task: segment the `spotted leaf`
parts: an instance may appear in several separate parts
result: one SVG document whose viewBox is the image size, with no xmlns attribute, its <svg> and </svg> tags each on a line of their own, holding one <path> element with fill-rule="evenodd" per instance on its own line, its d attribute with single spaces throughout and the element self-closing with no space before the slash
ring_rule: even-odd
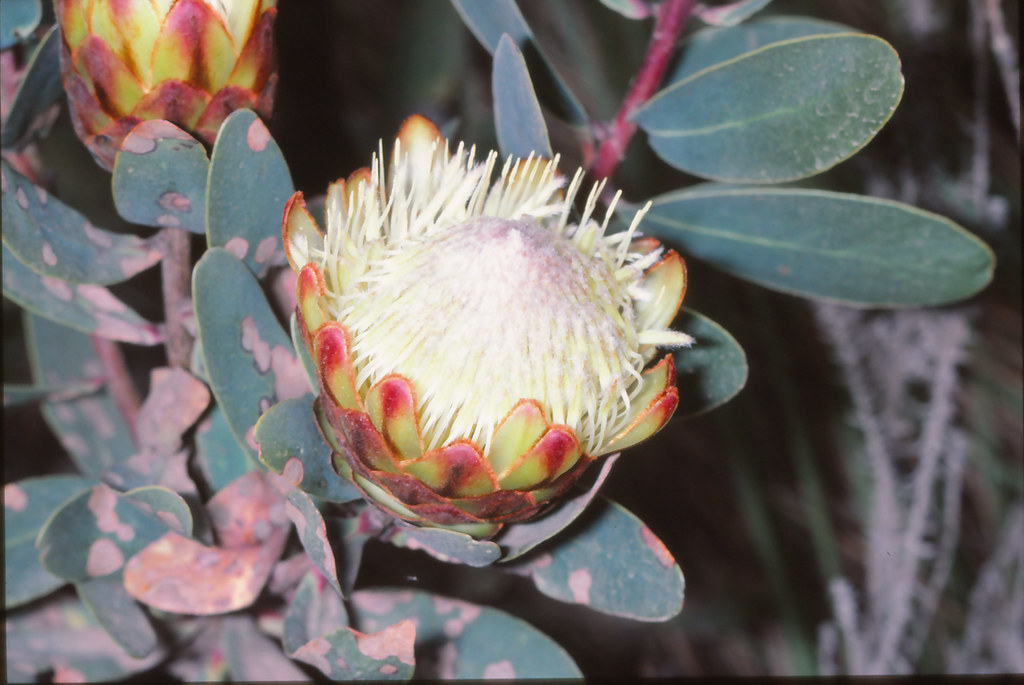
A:
<svg viewBox="0 0 1024 685">
<path fill-rule="evenodd" d="M 4 488 L 4 527 L 5 607 L 9 610 L 50 593 L 64 584 L 64 580 L 46 571 L 40 563 L 35 541 L 40 531 L 50 516 L 67 501 L 90 486 L 93 481 L 83 477 L 67 475 L 51 475 L 28 479 L 6 484 Z"/>
<path fill-rule="evenodd" d="M 321 435 L 313 409 L 313 401 L 308 397 L 280 401 L 260 417 L 255 430 L 255 439 L 259 446 L 259 458 L 269 468 L 284 477 L 288 482 L 313 496 L 331 501 L 344 502 L 361 499 L 360 493 L 346 480 L 340 477 L 330 465 L 331 450 Z"/>
<path fill-rule="evenodd" d="M 189 506 L 174 494 L 173 510 L 163 509 L 154 510 L 152 497 L 145 502 L 134 501 L 129 493 L 121 494 L 103 484 L 98 484 L 68 501 L 55 513 L 41 532 L 37 542 L 42 566 L 50 573 L 60 578 L 78 582 L 110 575 L 122 571 L 126 560 L 174 527 L 185 517 Z M 165 500 L 161 506 L 168 506 L 171 500 Z"/>
<path fill-rule="evenodd" d="M 20 261 L 39 274 L 73 283 L 110 284 L 122 281 L 157 263 L 167 251 L 161 235 L 145 240 L 130 234 L 115 233 L 93 226 L 85 217 L 30 181 L 3 162 L 0 166 L 0 196 L 2 200 L 3 243 Z"/>
<path fill-rule="evenodd" d="M 139 123 L 125 138 L 114 162 L 112 185 L 113 194 L 118 213 L 127 221 L 154 227 L 179 227 L 194 233 L 204 233 L 206 216 L 206 187 L 209 164 L 203 145 L 184 131 L 167 121 L 155 119 Z"/>
<path fill-rule="evenodd" d="M 373 589 L 356 591 L 352 601 L 353 623 L 364 630 L 377 630 L 407 617 L 415 621 L 418 659 L 417 677 L 438 680 L 469 678 L 474 679 L 581 678 L 579 669 L 562 647 L 525 622 L 498 610 L 417 591 Z"/>
<path fill-rule="evenodd" d="M 28 310 L 69 327 L 106 338 L 143 345 L 154 345 L 164 341 L 163 327 L 147 321 L 104 287 L 91 283 L 78 284 L 36 272 L 23 264 L 4 244 L 3 249 L 3 291 L 5 296 Z"/>
<path fill-rule="evenodd" d="M 107 390 L 104 388 L 96 392 L 78 397 L 44 402 L 41 407 L 42 415 L 72 459 L 80 472 L 97 479 L 108 469 L 126 459 L 135 452 L 135 446 L 127 425 Z M 38 316 L 26 314 L 25 324 L 29 363 L 35 382 L 41 385 L 54 385 L 71 381 L 100 378 L 100 366 L 93 343 L 88 336 Z"/>
<path fill-rule="evenodd" d="M 542 593 L 561 601 L 585 605 L 603 613 L 644 621 L 664 621 L 676 615 L 682 609 L 684 585 L 682 571 L 669 551 L 647 526 L 620 505 L 602 498 L 594 502 L 566 533 L 557 546 L 535 552 L 510 568 L 529 575 Z"/>
<path fill-rule="evenodd" d="M 255 457 L 257 453 L 254 430 L 257 419 L 278 401 L 309 395 L 309 386 L 288 336 L 280 326 L 256 279 L 245 265 L 223 248 L 211 248 L 199 261 L 193 273 L 193 290 L 199 337 L 211 388 L 233 433 L 241 446 Z"/>
<path fill-rule="evenodd" d="M 237 110 L 226 118 L 218 134 L 211 156 L 207 212 L 207 237 L 210 247 L 223 247 L 245 263 L 259 278 L 271 267 L 285 263 L 281 234 L 282 208 L 294 190 L 288 167 L 277 144 L 262 121 L 250 110 Z"/>
</svg>

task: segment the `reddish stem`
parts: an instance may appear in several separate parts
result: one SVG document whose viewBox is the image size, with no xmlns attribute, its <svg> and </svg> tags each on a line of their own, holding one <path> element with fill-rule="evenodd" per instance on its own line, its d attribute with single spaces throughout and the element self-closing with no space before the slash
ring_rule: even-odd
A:
<svg viewBox="0 0 1024 685">
<path fill-rule="evenodd" d="M 137 444 L 136 427 L 136 419 L 140 404 L 140 400 L 127 368 L 122 351 L 117 342 L 92 334 L 91 339 L 96 356 L 101 366 L 104 381 L 116 408 L 125 422 L 134 442 Z"/>
<path fill-rule="evenodd" d="M 162 290 L 166 321 L 166 350 L 169 364 L 173 367 L 189 368 L 193 340 L 183 321 L 183 310 L 187 305 L 190 287 L 191 245 L 190 235 L 183 229 L 171 227 L 163 229 L 168 238 L 168 252 L 161 262 Z"/>
<path fill-rule="evenodd" d="M 660 84 L 681 31 L 695 4 L 695 0 L 665 0 L 657 9 L 651 40 L 639 70 L 615 118 L 611 123 L 596 155 L 590 174 L 598 179 L 611 177 L 623 157 L 637 126 L 630 118 L 634 111 L 648 101 Z"/>
</svg>

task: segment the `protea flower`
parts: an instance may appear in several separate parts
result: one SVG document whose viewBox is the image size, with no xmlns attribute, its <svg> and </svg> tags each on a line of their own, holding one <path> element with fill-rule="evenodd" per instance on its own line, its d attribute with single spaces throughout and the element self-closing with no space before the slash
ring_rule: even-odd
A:
<svg viewBox="0 0 1024 685">
<path fill-rule="evenodd" d="M 277 73 L 272 34 L 277 0 L 54 0 L 62 37 L 61 71 L 76 132 L 102 166 L 110 170 L 121 141 L 136 124 L 145 119 L 167 119 L 211 144 L 224 118 L 235 109 L 250 108 L 266 116 L 270 113 Z"/>
<path fill-rule="evenodd" d="M 534 517 L 563 493 L 595 458 L 645 440 L 667 422 L 679 401 L 670 354 L 644 371 L 659 346 L 689 345 L 691 337 L 668 329 L 686 290 L 684 260 L 652 239 L 635 237 L 639 215 L 626 232 L 606 233 L 612 207 L 601 224 L 592 217 L 603 183 L 594 188 L 578 221 L 569 218 L 583 175 L 579 171 L 566 190 L 555 159 L 509 159 L 492 185 L 496 152 L 477 163 L 475 149 L 459 144 L 453 152 L 432 123 L 416 115 L 402 125 L 387 167 L 381 152 L 369 166 L 328 187 L 325 235 L 320 231 L 297 192 L 286 205 L 282 230 L 289 260 L 296 273 L 299 328 L 316 366 L 320 388 L 319 407 L 329 426 L 325 436 L 334 448 L 333 466 L 384 511 L 407 521 L 488 537 L 507 524 Z"/>
</svg>

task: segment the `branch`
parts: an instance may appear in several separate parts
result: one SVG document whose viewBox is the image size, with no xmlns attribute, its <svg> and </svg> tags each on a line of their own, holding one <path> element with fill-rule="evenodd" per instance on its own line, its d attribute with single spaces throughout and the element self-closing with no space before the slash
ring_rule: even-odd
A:
<svg viewBox="0 0 1024 685">
<path fill-rule="evenodd" d="M 661 82 L 678 38 L 687 19 L 694 8 L 695 0 L 666 0 L 658 7 L 651 39 L 639 70 L 615 118 L 609 126 L 596 155 L 591 171 L 592 177 L 599 179 L 611 177 L 623 157 L 637 126 L 630 118 L 635 111 L 650 99 Z"/>
<path fill-rule="evenodd" d="M 113 402 L 124 421 L 135 444 L 137 445 L 136 426 L 136 419 L 140 404 L 140 400 L 127 368 L 121 349 L 115 341 L 92 334 L 91 339 L 95 353 L 102 369 L 102 375 Z"/>
<path fill-rule="evenodd" d="M 161 261 L 162 290 L 167 328 L 166 349 L 169 364 L 173 367 L 189 368 L 193 340 L 184 323 L 183 309 L 188 306 L 191 270 L 191 242 L 189 234 L 183 229 L 171 227 L 163 229 L 168 238 L 168 253 Z"/>
</svg>

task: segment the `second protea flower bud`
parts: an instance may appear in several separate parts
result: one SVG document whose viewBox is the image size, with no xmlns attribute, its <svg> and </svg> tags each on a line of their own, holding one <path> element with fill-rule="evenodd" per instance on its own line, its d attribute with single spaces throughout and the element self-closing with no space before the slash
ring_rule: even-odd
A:
<svg viewBox="0 0 1024 685">
<path fill-rule="evenodd" d="M 226 115 L 239 108 L 250 108 L 267 117 L 270 112 L 276 80 L 276 65 L 272 33 L 277 0 L 55 0 L 57 19 L 63 36 L 61 69 L 76 132 L 102 166 L 110 170 L 121 141 L 136 124 L 146 119 L 167 119 L 211 144 Z"/>
<path fill-rule="evenodd" d="M 381 159 L 330 187 L 326 204 L 327 232 L 321 234 L 298 192 L 285 207 L 284 242 L 297 279 L 299 327 L 317 368 L 321 409 L 329 425 L 335 468 L 383 510 L 410 522 L 459 530 L 478 537 L 491 536 L 505 524 L 528 520 L 561 495 L 597 456 L 619 450 L 652 435 L 669 419 L 678 401 L 671 355 L 645 370 L 659 346 L 689 345 L 690 337 L 668 329 L 686 290 L 683 259 L 651 239 L 635 237 L 639 215 L 627 232 L 611 234 L 591 217 L 602 186 L 595 187 L 578 222 L 569 218 L 582 176 L 580 171 L 564 193 L 556 159 L 508 160 L 494 184 L 495 152 L 480 163 L 460 144 L 453 154 L 430 121 L 414 116 L 401 127 L 389 165 Z"/>
</svg>

